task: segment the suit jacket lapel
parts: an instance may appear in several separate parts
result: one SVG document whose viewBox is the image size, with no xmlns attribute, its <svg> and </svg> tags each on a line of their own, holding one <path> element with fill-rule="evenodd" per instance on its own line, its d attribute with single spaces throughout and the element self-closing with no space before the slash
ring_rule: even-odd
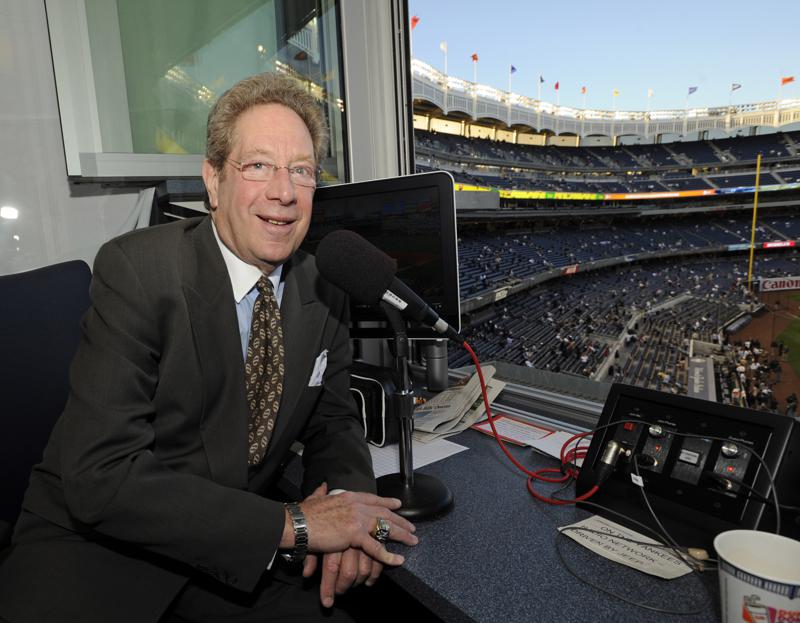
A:
<svg viewBox="0 0 800 623">
<path fill-rule="evenodd" d="M 207 218 L 191 234 L 182 254 L 182 270 L 184 289 L 199 364 L 202 371 L 202 385 L 195 390 L 203 393 L 203 414 L 201 422 L 201 433 L 212 479 L 227 486 L 244 489 L 247 484 L 247 420 L 249 416 L 245 395 L 244 370 L 236 311 L 230 279 L 211 227 L 211 219 Z"/>
<path fill-rule="evenodd" d="M 285 266 L 286 274 L 281 309 L 285 351 L 285 367 L 284 388 L 279 413 L 277 418 L 270 445 L 284 432 L 303 392 L 307 388 L 318 352 L 323 327 L 328 308 L 316 299 L 313 278 L 308 269 L 308 263 L 314 261 L 308 256 L 299 251 Z"/>
</svg>

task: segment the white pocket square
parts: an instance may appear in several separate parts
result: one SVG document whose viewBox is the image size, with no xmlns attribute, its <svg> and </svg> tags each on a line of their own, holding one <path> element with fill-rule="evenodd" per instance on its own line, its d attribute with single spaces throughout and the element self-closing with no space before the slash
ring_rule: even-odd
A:
<svg viewBox="0 0 800 623">
<path fill-rule="evenodd" d="M 315 363 L 308 385 L 310 387 L 321 386 L 323 381 L 324 374 L 327 364 L 328 349 L 324 349 L 317 357 Z"/>
</svg>

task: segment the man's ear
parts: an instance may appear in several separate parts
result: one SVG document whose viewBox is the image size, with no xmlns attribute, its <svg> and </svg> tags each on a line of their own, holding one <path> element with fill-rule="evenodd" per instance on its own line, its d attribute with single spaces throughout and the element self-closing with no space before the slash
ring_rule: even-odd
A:
<svg viewBox="0 0 800 623">
<path fill-rule="evenodd" d="M 202 175 L 209 199 L 210 209 L 215 210 L 218 205 L 218 189 L 219 173 L 213 166 L 208 159 L 204 159 L 202 169 Z"/>
</svg>

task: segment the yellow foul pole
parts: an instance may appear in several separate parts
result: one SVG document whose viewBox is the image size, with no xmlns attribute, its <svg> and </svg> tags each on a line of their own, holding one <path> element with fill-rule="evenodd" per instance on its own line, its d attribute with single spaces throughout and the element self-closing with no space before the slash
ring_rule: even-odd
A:
<svg viewBox="0 0 800 623">
<path fill-rule="evenodd" d="M 758 201 L 761 159 L 762 155 L 760 152 L 757 157 L 757 163 L 754 198 L 753 215 L 751 229 L 751 237 L 748 276 L 748 289 L 751 295 L 753 291 L 752 286 L 752 272 L 754 256 L 755 243 L 756 225 Z"/>
</svg>

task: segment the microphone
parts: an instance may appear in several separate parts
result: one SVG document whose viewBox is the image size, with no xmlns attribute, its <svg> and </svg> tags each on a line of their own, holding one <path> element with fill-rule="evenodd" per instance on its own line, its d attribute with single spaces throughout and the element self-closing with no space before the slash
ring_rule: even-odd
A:
<svg viewBox="0 0 800 623">
<path fill-rule="evenodd" d="M 371 305 L 384 301 L 418 322 L 432 328 L 442 335 L 459 343 L 465 339 L 404 283 L 396 277 L 397 262 L 357 233 L 346 230 L 338 230 L 330 233 L 321 240 L 316 251 L 316 266 L 323 277 L 344 291 L 359 303 Z"/>
</svg>

